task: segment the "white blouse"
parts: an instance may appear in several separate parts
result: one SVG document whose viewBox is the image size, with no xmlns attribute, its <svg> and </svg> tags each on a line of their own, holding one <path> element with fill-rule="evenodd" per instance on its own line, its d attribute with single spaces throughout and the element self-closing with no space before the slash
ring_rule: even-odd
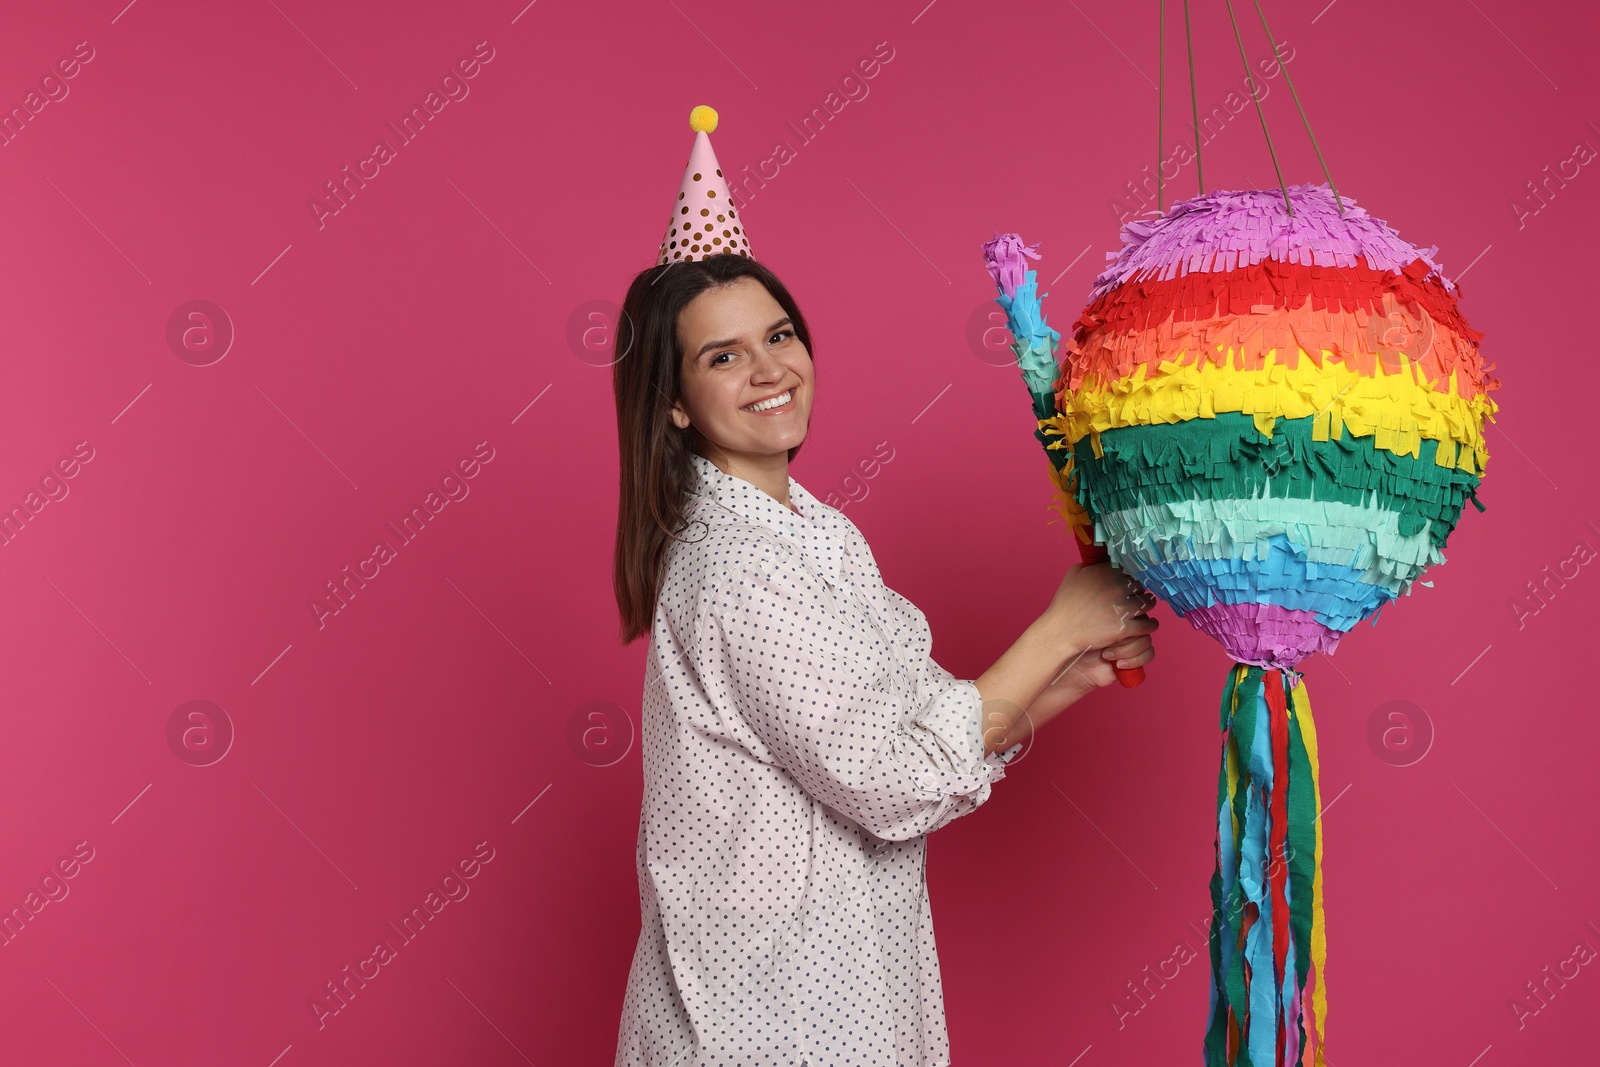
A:
<svg viewBox="0 0 1600 1067">
<path fill-rule="evenodd" d="M 670 544 L 647 656 L 642 713 L 644 791 L 636 854 L 642 926 L 625 992 L 616 1067 L 746 1067 L 750 1065 L 942 1067 L 950 1062 L 940 974 L 925 878 L 926 834 L 981 806 L 1018 747 L 985 757 L 977 686 L 955 678 L 931 659 L 931 633 L 923 612 L 884 584 L 866 541 L 854 524 L 789 478 L 790 510 L 757 486 L 693 456 L 698 480 L 680 539 Z"/>
</svg>

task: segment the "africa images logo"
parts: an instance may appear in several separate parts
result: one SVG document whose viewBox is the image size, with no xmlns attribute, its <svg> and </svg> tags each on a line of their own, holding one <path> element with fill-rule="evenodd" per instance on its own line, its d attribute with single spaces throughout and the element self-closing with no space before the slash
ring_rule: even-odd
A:
<svg viewBox="0 0 1600 1067">
<path fill-rule="evenodd" d="M 496 455 L 495 448 L 486 440 L 474 445 L 474 451 L 441 477 L 438 490 L 430 489 L 422 501 L 396 522 L 386 522 L 400 548 L 411 544 L 448 504 L 465 500 L 471 491 L 469 484 Z M 377 541 L 370 556 L 357 562 L 353 570 L 348 563 L 342 568 L 341 577 L 325 582 L 326 595 L 307 599 L 318 630 L 325 628 L 327 619 L 340 613 L 349 606 L 359 591 L 383 573 L 383 568 L 399 557 L 399 549 L 386 538 Z"/>
</svg>

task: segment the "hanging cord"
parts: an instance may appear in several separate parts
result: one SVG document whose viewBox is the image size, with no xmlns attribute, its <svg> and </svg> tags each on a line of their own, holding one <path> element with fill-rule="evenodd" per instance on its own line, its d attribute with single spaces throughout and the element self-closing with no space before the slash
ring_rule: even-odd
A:
<svg viewBox="0 0 1600 1067">
<path fill-rule="evenodd" d="M 1275 40 L 1266 19 L 1259 0 L 1253 0 L 1259 17 L 1267 36 L 1274 58 L 1278 62 L 1285 79 L 1286 84 L 1300 114 L 1313 147 L 1335 199 L 1341 217 L 1345 211 L 1330 172 L 1318 145 L 1305 111 L 1298 98 L 1289 75 L 1287 67 L 1279 55 Z"/>
<path fill-rule="evenodd" d="M 1245 71 L 1246 79 L 1251 88 L 1253 101 L 1260 120 L 1267 145 L 1283 194 L 1287 213 L 1292 218 L 1294 213 L 1270 136 L 1260 101 L 1258 82 L 1251 72 L 1242 39 L 1230 0 L 1225 0 Z"/>
<path fill-rule="evenodd" d="M 1184 14 L 1191 94 L 1197 175 L 1200 196 L 1204 196 L 1206 191 L 1201 160 L 1201 141 L 1198 120 L 1198 106 L 1195 79 L 1192 32 L 1190 20 L 1189 0 L 1183 0 Z"/>
<path fill-rule="evenodd" d="M 1158 137 L 1157 178 L 1158 212 L 1163 211 L 1163 183 L 1162 168 L 1164 157 L 1164 137 L 1163 132 L 1164 96 L 1164 0 L 1158 0 Z"/>
</svg>

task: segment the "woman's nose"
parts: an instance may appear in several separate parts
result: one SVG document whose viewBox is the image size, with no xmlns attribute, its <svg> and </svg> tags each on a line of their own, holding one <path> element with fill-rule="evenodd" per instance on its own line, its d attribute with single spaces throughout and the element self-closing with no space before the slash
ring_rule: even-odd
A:
<svg viewBox="0 0 1600 1067">
<path fill-rule="evenodd" d="M 764 381 L 776 380 L 784 375 L 785 371 L 784 364 L 763 345 L 756 348 L 754 358 L 752 362 L 752 377 L 757 380 Z"/>
</svg>

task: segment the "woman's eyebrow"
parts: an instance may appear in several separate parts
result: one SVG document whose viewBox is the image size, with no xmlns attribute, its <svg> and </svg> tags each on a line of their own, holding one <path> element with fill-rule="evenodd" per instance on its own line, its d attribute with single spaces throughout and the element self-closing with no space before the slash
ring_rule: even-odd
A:
<svg viewBox="0 0 1600 1067">
<path fill-rule="evenodd" d="M 737 339 L 727 339 L 705 343 L 697 352 L 694 359 L 698 360 L 713 349 L 737 345 Z M 786 316 L 767 327 L 765 333 L 769 335 L 783 325 L 792 325 L 792 320 Z"/>
</svg>

